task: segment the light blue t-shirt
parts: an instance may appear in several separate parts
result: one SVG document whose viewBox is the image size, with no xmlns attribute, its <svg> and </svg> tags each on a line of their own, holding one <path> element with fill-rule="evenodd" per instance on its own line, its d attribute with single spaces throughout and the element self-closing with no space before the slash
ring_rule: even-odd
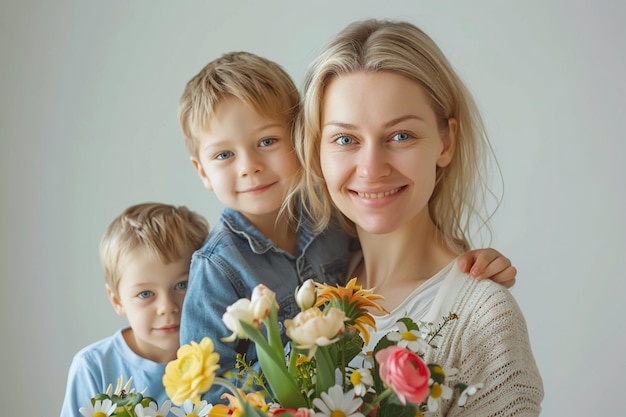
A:
<svg viewBox="0 0 626 417">
<path fill-rule="evenodd" d="M 126 329 L 120 329 L 113 335 L 83 348 L 75 355 L 69 369 L 65 396 L 61 412 L 61 417 L 82 417 L 78 408 L 90 405 L 90 400 L 96 393 L 104 393 L 110 383 L 115 391 L 117 380 L 122 375 L 125 383 L 131 375 L 133 379 L 131 385 L 137 393 L 146 389 L 144 395 L 152 397 L 161 405 L 167 398 L 162 382 L 166 364 L 157 363 L 139 356 L 130 349 L 123 337 L 122 332 Z"/>
<path fill-rule="evenodd" d="M 259 231 L 239 212 L 226 208 L 202 247 L 193 254 L 190 267 L 188 288 L 183 305 L 180 331 L 181 345 L 193 341 L 200 342 L 205 335 L 213 340 L 215 350 L 220 356 L 220 373 L 233 369 L 237 353 L 246 353 L 246 362 L 257 363 L 255 345 L 246 340 L 239 340 L 235 342 L 220 341 L 231 334 L 222 321 L 222 317 L 228 307 L 241 298 L 249 298 L 254 288 L 261 283 L 276 293 L 276 299 L 279 305 L 278 317 L 282 340 L 287 341 L 282 324 L 285 319 L 294 317 L 300 310 L 295 300 L 295 289 L 308 279 L 332 285 L 344 284 L 347 278 L 350 248 L 353 241 L 345 232 L 335 228 L 330 228 L 319 234 L 314 232 L 309 220 L 300 218 L 295 256 L 281 249 Z M 202 397 L 213 405 L 227 401 L 219 398 L 226 390 L 217 384 Z"/>
</svg>

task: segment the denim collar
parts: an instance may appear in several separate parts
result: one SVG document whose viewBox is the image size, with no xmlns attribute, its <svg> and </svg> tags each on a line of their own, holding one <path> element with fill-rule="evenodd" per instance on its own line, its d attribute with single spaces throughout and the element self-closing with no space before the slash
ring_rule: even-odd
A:
<svg viewBox="0 0 626 417">
<path fill-rule="evenodd" d="M 261 254 L 265 253 L 271 250 L 285 252 L 253 226 L 240 212 L 226 207 L 222 212 L 221 219 L 225 225 L 234 233 L 248 240 L 251 249 L 254 253 Z M 296 251 L 298 255 L 304 252 L 317 235 L 313 231 L 310 219 L 300 213 L 298 225 L 298 231 Z"/>
</svg>

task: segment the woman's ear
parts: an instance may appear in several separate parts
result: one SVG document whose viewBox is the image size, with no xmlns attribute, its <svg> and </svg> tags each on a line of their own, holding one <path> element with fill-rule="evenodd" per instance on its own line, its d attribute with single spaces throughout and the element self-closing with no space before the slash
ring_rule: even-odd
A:
<svg viewBox="0 0 626 417">
<path fill-rule="evenodd" d="M 437 160 L 437 167 L 444 167 L 448 165 L 452 159 L 455 150 L 457 137 L 458 128 L 458 124 L 457 120 L 453 118 L 449 118 L 447 128 L 442 133 L 441 140 L 442 138 L 443 147 L 441 152 Z"/>
<path fill-rule="evenodd" d="M 110 288 L 108 284 L 106 284 L 106 287 L 107 295 L 112 306 L 116 313 L 121 316 L 125 315 L 125 310 L 118 295 Z"/>
<path fill-rule="evenodd" d="M 194 157 L 190 157 L 190 160 L 193 166 L 200 178 L 203 184 L 207 190 L 212 191 L 213 189 L 210 181 L 200 161 Z"/>
</svg>

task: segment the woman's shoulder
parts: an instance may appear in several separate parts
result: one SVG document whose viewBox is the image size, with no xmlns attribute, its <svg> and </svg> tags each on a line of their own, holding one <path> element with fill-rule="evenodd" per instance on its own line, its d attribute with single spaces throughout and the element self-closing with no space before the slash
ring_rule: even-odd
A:
<svg viewBox="0 0 626 417">
<path fill-rule="evenodd" d="M 431 309 L 429 316 L 438 317 L 452 313 L 461 313 L 467 317 L 471 317 L 478 311 L 483 311 L 491 310 L 495 313 L 509 311 L 521 315 L 519 307 L 511 292 L 505 287 L 491 280 L 477 280 L 459 269 L 455 261 L 448 270 Z"/>
</svg>

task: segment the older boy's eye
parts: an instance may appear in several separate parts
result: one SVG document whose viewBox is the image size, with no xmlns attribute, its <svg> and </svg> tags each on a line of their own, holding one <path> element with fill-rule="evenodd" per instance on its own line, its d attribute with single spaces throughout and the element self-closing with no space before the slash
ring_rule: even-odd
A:
<svg viewBox="0 0 626 417">
<path fill-rule="evenodd" d="M 182 290 L 187 289 L 188 283 L 187 281 L 184 281 L 177 283 L 175 287 L 176 290 Z"/>
<path fill-rule="evenodd" d="M 231 157 L 232 157 L 233 153 L 230 151 L 225 151 L 218 153 L 215 157 L 216 159 L 221 160 L 227 159 Z"/>
<path fill-rule="evenodd" d="M 335 141 L 337 144 L 342 145 L 349 145 L 353 143 L 354 142 L 352 138 L 348 136 L 339 136 Z"/>
<path fill-rule="evenodd" d="M 259 144 L 261 146 L 259 147 L 264 147 L 269 146 L 276 142 L 276 139 L 274 138 L 268 138 L 261 140 Z"/>
<path fill-rule="evenodd" d="M 407 132 L 398 132 L 400 133 L 396 133 L 393 137 L 393 141 L 394 140 L 399 142 L 407 140 L 411 137 L 410 136 Z"/>
<path fill-rule="evenodd" d="M 145 291 L 140 292 L 137 296 L 138 298 L 143 299 L 149 298 L 153 294 L 152 291 L 145 290 L 147 291 Z"/>
</svg>

